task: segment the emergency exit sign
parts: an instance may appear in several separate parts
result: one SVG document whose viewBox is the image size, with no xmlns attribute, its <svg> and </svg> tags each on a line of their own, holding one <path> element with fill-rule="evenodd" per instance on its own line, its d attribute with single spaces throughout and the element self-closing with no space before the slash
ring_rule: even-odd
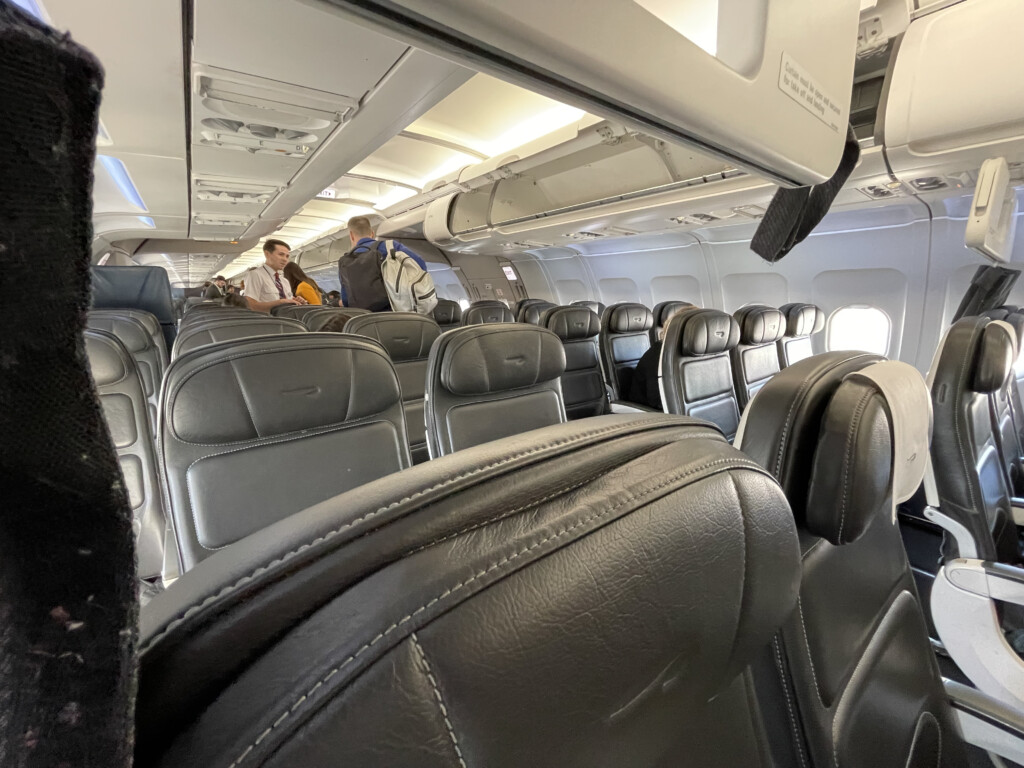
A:
<svg viewBox="0 0 1024 768">
<path fill-rule="evenodd" d="M 336 190 L 329 188 L 320 192 L 320 193 L 315 196 L 319 198 L 332 199 L 336 199 Z"/>
</svg>

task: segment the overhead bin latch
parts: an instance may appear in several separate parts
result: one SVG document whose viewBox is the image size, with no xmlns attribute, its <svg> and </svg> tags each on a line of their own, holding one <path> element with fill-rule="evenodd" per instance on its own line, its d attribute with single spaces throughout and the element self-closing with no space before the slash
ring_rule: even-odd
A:
<svg viewBox="0 0 1024 768">
<path fill-rule="evenodd" d="M 965 242 L 967 247 L 994 261 L 1009 262 L 1013 247 L 1018 206 L 1015 188 L 1011 182 L 1008 165 L 1004 157 L 986 159 L 981 167 L 966 227 Z"/>
</svg>

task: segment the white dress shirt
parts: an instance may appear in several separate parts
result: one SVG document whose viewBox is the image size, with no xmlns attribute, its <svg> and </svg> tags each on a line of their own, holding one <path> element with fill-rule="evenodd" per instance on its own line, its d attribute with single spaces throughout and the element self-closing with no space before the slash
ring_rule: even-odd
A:
<svg viewBox="0 0 1024 768">
<path fill-rule="evenodd" d="M 245 296 L 261 302 L 278 301 L 281 297 L 278 292 L 274 277 L 274 271 L 265 263 L 249 270 L 245 275 Z M 292 298 L 293 296 L 289 283 L 282 272 L 277 272 L 284 292 L 284 298 Z"/>
</svg>

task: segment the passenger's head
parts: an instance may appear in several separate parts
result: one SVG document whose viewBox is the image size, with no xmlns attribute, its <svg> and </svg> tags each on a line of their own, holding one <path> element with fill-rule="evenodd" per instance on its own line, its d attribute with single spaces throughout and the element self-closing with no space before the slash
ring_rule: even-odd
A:
<svg viewBox="0 0 1024 768">
<path fill-rule="evenodd" d="M 224 288 L 226 285 L 226 279 L 222 276 L 218 275 L 214 280 L 214 281 L 220 288 Z"/>
<path fill-rule="evenodd" d="M 275 239 L 267 239 L 263 246 L 263 250 L 267 266 L 276 271 L 282 270 L 288 262 L 290 254 L 290 246 L 283 241 Z"/>
<path fill-rule="evenodd" d="M 340 333 L 344 332 L 345 326 L 349 319 L 348 315 L 339 315 L 332 318 L 323 325 L 320 330 L 324 332 L 333 332 Z"/>
<path fill-rule="evenodd" d="M 341 299 L 340 291 L 332 290 L 327 293 L 328 298 L 333 299 Z"/>
<path fill-rule="evenodd" d="M 290 283 L 293 294 L 296 292 L 300 283 L 305 282 L 319 289 L 315 281 L 307 275 L 297 263 L 293 262 L 288 262 L 283 269 L 283 274 Z"/>
<path fill-rule="evenodd" d="M 236 290 L 235 286 L 231 284 L 227 284 L 225 288 L 226 292 L 229 294 L 234 294 Z"/>
<path fill-rule="evenodd" d="M 696 308 L 692 306 L 681 306 L 672 310 L 663 318 L 661 327 L 658 331 L 658 335 L 659 341 L 663 340 L 665 333 L 672 318 L 684 311 Z"/>
<path fill-rule="evenodd" d="M 249 307 L 245 298 L 237 294 L 229 292 L 221 300 L 222 306 L 228 307 L 249 309 Z"/>
<path fill-rule="evenodd" d="M 361 239 L 365 237 L 374 237 L 375 233 L 368 218 L 364 216 L 357 216 L 350 219 L 347 224 L 350 238 L 353 245 Z"/>
</svg>

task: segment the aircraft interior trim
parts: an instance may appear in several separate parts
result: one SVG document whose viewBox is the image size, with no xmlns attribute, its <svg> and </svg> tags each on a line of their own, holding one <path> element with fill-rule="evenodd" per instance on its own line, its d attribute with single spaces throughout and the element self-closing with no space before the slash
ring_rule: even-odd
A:
<svg viewBox="0 0 1024 768">
<path fill-rule="evenodd" d="M 1017 0 L 515 0 L 0 0 L 0 281 L 4 284 L 0 429 L 0 764 L 32 766 L 287 768 L 302 766 L 553 768 L 1024 768 L 1024 196 L 1024 4 Z"/>
</svg>

